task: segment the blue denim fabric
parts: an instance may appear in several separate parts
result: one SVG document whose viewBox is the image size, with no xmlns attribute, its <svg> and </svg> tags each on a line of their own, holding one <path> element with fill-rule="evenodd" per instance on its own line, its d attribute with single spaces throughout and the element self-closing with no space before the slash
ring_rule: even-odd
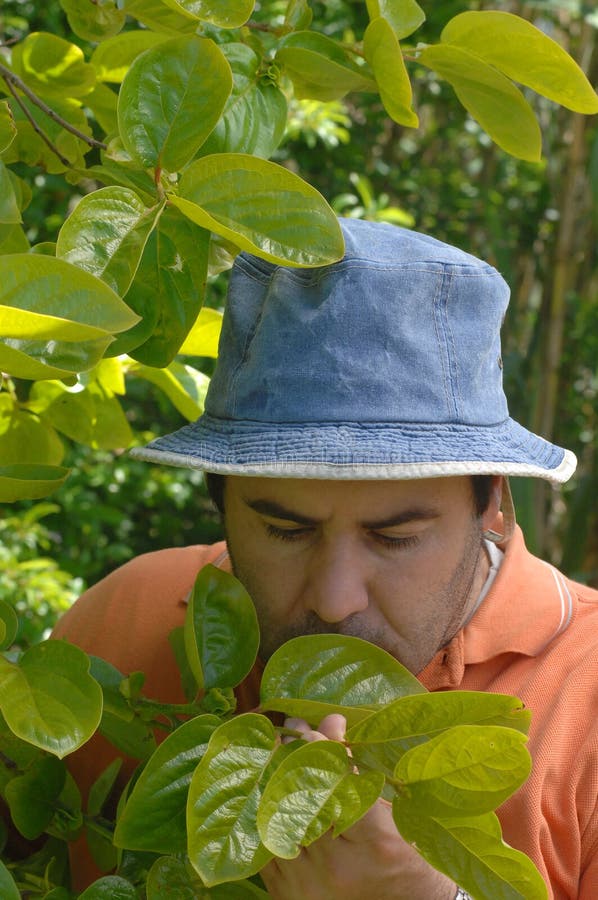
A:
<svg viewBox="0 0 598 900">
<path fill-rule="evenodd" d="M 415 477 L 483 471 L 538 475 L 559 481 L 569 477 L 575 464 L 572 454 L 541 439 L 510 419 L 502 384 L 500 329 L 509 300 L 509 289 L 499 273 L 483 261 L 426 235 L 384 224 L 341 219 L 346 245 L 345 258 L 336 264 L 316 269 L 298 269 L 276 266 L 244 253 L 237 258 L 232 272 L 216 370 L 207 395 L 204 415 L 195 423 L 155 441 L 136 456 L 215 471 L 307 477 Z"/>
</svg>

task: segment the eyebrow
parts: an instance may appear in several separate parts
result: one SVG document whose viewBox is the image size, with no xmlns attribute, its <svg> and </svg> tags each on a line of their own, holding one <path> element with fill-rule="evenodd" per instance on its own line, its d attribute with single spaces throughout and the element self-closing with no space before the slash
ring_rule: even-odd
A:
<svg viewBox="0 0 598 900">
<path fill-rule="evenodd" d="M 439 515 L 439 511 L 432 507 L 417 506 L 392 514 L 382 519 L 364 521 L 358 524 L 369 530 L 379 530 L 392 527 L 396 527 L 412 521 L 422 521 L 436 519 Z M 319 524 L 319 520 L 302 514 L 287 508 L 274 501 L 259 498 L 255 500 L 244 500 L 246 505 L 260 514 L 306 526 L 313 526 Z"/>
</svg>

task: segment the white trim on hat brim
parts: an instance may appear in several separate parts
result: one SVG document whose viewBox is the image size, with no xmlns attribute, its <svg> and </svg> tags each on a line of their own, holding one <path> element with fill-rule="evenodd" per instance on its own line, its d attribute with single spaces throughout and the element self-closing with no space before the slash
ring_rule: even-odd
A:
<svg viewBox="0 0 598 900">
<path fill-rule="evenodd" d="M 538 477 L 554 483 L 564 483 L 573 475 L 578 461 L 573 451 L 565 450 L 561 463 L 555 469 L 549 469 L 530 463 L 520 463 L 504 461 L 455 461 L 388 464 L 311 462 L 286 461 L 238 464 L 218 463 L 188 454 L 184 454 L 138 446 L 129 452 L 132 457 L 146 461 L 222 474 L 282 478 L 297 478 L 331 480 L 399 480 L 485 474 Z"/>
</svg>

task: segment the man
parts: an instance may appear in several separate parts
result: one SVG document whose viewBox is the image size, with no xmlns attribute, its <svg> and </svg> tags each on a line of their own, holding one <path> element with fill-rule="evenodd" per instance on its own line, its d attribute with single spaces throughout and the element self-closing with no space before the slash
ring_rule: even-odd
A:
<svg viewBox="0 0 598 900">
<path fill-rule="evenodd" d="M 502 277 L 489 265 L 427 236 L 385 225 L 344 220 L 346 255 L 340 263 L 317 270 L 287 269 L 242 254 L 234 263 L 218 361 L 201 419 L 137 452 L 142 458 L 206 470 L 211 493 L 223 512 L 228 544 L 159 551 L 133 561 L 89 591 L 62 620 L 55 633 L 114 663 L 121 671 L 144 670 L 149 695 L 177 701 L 180 689 L 166 634 L 184 618 L 185 599 L 199 568 L 207 562 L 232 567 L 255 602 L 262 631 L 262 659 L 293 635 L 332 631 L 364 637 L 396 655 L 430 690 L 463 688 L 516 694 L 533 710 L 530 746 L 535 765 L 528 783 L 499 810 L 505 839 L 534 858 L 554 898 L 598 898 L 598 744 L 596 670 L 598 594 L 571 581 L 528 553 L 515 523 L 506 476 L 531 475 L 562 483 L 573 473 L 576 458 L 510 420 L 502 387 L 499 332 L 509 297 Z M 324 836 L 291 861 L 274 860 L 262 873 L 269 893 L 279 900 L 452 900 L 466 896 L 457 885 L 427 865 L 398 835 L 383 800 L 338 840 Z M 74 757 L 73 767 L 81 782 L 88 785 L 110 758 L 110 750 L 97 741 Z M 334 715 L 312 731 L 305 722 L 290 721 L 310 739 L 342 739 L 344 720 Z M 238 691 L 240 709 L 254 706 L 259 676 L 257 669 Z"/>
</svg>

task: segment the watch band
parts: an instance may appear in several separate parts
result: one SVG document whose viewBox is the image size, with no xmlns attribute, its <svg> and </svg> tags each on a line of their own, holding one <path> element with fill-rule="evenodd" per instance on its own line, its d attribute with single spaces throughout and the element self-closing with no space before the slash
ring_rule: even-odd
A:
<svg viewBox="0 0 598 900">
<path fill-rule="evenodd" d="M 461 888 L 457 886 L 457 891 L 454 900 L 473 900 L 470 894 L 469 894 Z"/>
</svg>

